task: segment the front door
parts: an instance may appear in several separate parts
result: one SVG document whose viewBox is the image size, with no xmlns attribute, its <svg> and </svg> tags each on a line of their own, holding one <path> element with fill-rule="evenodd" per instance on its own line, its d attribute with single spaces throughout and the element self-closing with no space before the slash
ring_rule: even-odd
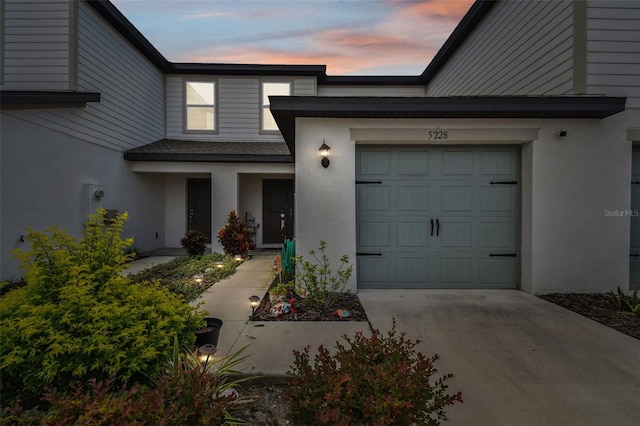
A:
<svg viewBox="0 0 640 426">
<path fill-rule="evenodd" d="M 188 218 L 187 222 L 188 230 L 196 230 L 202 232 L 207 238 L 207 243 L 211 243 L 211 224 L 212 220 L 211 213 L 211 179 L 195 178 L 187 179 L 188 185 Z"/>
<path fill-rule="evenodd" d="M 292 239 L 294 226 L 294 181 L 290 179 L 264 179 L 263 184 L 263 244 L 282 244 L 285 239 Z"/>
</svg>

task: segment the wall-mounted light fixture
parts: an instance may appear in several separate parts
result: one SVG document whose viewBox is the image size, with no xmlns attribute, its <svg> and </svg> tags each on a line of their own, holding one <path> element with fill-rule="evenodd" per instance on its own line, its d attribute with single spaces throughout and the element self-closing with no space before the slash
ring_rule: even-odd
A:
<svg viewBox="0 0 640 426">
<path fill-rule="evenodd" d="M 330 163 L 329 156 L 330 152 L 330 148 L 325 142 L 323 138 L 323 143 L 319 149 L 321 157 L 321 164 L 324 168 L 328 168 L 328 167 Z"/>
</svg>

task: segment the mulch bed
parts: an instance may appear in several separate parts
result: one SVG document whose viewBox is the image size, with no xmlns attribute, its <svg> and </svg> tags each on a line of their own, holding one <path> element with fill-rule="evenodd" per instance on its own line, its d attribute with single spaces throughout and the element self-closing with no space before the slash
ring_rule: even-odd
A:
<svg viewBox="0 0 640 426">
<path fill-rule="evenodd" d="M 538 297 L 570 310 L 618 331 L 640 340 L 640 316 L 629 313 L 617 311 L 615 306 L 608 293 L 572 293 L 566 294 L 555 293 L 540 296 Z"/>
<path fill-rule="evenodd" d="M 332 308 L 326 310 L 316 309 L 305 305 L 303 301 L 294 301 L 295 313 L 289 313 L 278 316 L 274 316 L 271 312 L 272 305 L 269 299 L 268 295 L 263 298 L 255 312 L 254 321 L 368 321 L 364 308 L 356 294 L 344 293 L 340 293 L 339 298 Z M 340 309 L 347 310 L 351 314 L 347 317 L 342 317 L 335 314 L 335 311 Z"/>
</svg>

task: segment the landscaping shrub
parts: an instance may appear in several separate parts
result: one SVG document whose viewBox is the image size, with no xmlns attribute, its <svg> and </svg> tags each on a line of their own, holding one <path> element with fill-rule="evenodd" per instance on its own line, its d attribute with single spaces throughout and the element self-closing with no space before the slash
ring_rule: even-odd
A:
<svg viewBox="0 0 640 426">
<path fill-rule="evenodd" d="M 345 254 L 340 259 L 341 264 L 336 272 L 332 270 L 329 259 L 325 252 L 327 243 L 321 240 L 318 251 L 319 256 L 314 249 L 308 252 L 315 259 L 315 263 L 307 260 L 302 256 L 295 256 L 296 275 L 295 277 L 297 289 L 299 293 L 306 292 L 306 297 L 303 303 L 310 304 L 324 310 L 330 309 L 339 298 L 339 293 L 344 292 L 347 283 L 352 273 L 352 265 L 349 264 L 349 257 Z"/>
<path fill-rule="evenodd" d="M 200 312 L 156 283 L 146 282 L 135 284 L 120 274 L 127 259 L 125 248 L 131 245 L 131 239 L 122 240 L 120 236 L 128 214 L 121 214 L 107 224 L 102 209 L 87 222 L 82 238 L 78 241 L 55 227 L 44 233 L 29 230 L 27 239 L 31 246 L 30 251 L 16 251 L 25 271 L 26 287 L 9 292 L 0 299 L 2 344 L 0 348 L 0 363 L 3 405 L 18 400 L 32 402 L 41 395 L 47 386 L 56 386 L 61 392 L 71 389 L 78 380 L 85 382 L 93 377 L 98 383 L 116 376 L 118 385 L 138 381 L 145 383 L 159 376 L 169 357 L 172 339 L 176 336 L 184 345 L 193 345 L 195 338 L 193 331 L 203 324 L 204 312 Z"/>
<path fill-rule="evenodd" d="M 22 411 L 18 405 L 3 410 L 3 421 L 8 424 L 69 425 L 84 424 L 89 425 L 128 425 L 141 424 L 174 426 L 193 425 L 219 425 L 240 423 L 233 415 L 233 411 L 238 405 L 251 401 L 250 397 L 241 397 L 232 391 L 233 387 L 249 379 L 230 379 L 230 375 L 239 373 L 233 368 L 247 357 L 239 357 L 246 347 L 231 356 L 206 363 L 200 363 L 192 352 L 187 352 L 172 362 L 167 370 L 154 384 L 154 388 L 146 388 L 136 384 L 130 387 L 117 387 L 114 380 L 97 381 L 91 378 L 86 386 L 78 383 L 72 392 L 61 392 L 57 390 L 48 390 L 44 398 L 49 403 L 47 411 Z"/>
<path fill-rule="evenodd" d="M 637 290 L 632 294 L 630 295 L 625 294 L 618 286 L 616 294 L 612 290 L 609 294 L 613 303 L 618 311 L 631 313 L 635 315 L 640 315 L 640 297 Z"/>
<path fill-rule="evenodd" d="M 417 343 L 405 338 L 405 333 L 397 335 L 395 323 L 386 337 L 377 330 L 369 338 L 358 332 L 354 339 L 343 336 L 349 347 L 336 343 L 337 352 L 333 355 L 321 345 L 312 363 L 308 345 L 302 352 L 294 350 L 294 366 L 288 371 L 287 386 L 285 394 L 290 406 L 290 420 L 297 425 L 437 425 L 446 419 L 445 407 L 462 401 L 461 393 L 448 394 L 445 382 L 453 375 L 447 374 L 435 379 L 436 369 L 433 364 L 438 358 L 437 354 L 430 358 L 414 350 Z"/>
<path fill-rule="evenodd" d="M 182 247 L 186 249 L 189 256 L 199 256 L 203 255 L 206 250 L 206 244 L 207 238 L 202 232 L 195 230 L 188 230 L 185 235 L 181 240 Z"/>
<path fill-rule="evenodd" d="M 243 257 L 247 256 L 248 252 L 254 248 L 254 245 L 251 239 L 251 234 L 245 223 L 237 216 L 235 211 L 231 211 L 228 217 L 227 224 L 218 232 L 217 237 L 219 242 L 223 247 L 224 253 L 230 256 L 234 256 L 239 255 Z"/>
</svg>

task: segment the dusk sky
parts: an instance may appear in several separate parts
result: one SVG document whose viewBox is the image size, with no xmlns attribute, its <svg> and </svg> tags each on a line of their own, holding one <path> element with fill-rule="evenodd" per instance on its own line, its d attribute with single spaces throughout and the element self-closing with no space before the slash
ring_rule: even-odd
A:
<svg viewBox="0 0 640 426">
<path fill-rule="evenodd" d="M 110 0 L 169 61 L 178 62 L 327 65 L 327 75 L 417 75 L 421 73 L 470 7 L 474 0 L 196 0 Z"/>
</svg>

